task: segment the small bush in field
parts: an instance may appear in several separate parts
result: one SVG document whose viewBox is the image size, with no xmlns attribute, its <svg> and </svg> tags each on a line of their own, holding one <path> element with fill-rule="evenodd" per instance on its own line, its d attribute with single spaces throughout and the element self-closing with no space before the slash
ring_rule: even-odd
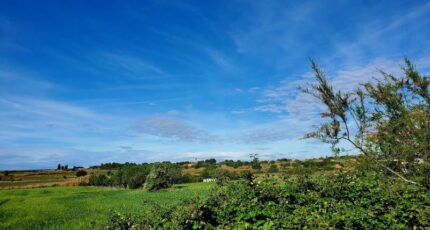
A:
<svg viewBox="0 0 430 230">
<path fill-rule="evenodd" d="M 181 171 L 180 166 L 176 165 L 177 164 L 165 163 L 157 163 L 152 166 L 151 170 L 146 179 L 144 186 L 145 190 L 150 191 L 156 191 L 160 189 L 167 188 L 171 186 L 181 178 Z"/>
<path fill-rule="evenodd" d="M 88 173 L 84 170 L 80 170 L 76 172 L 76 176 L 79 177 L 86 176 L 87 174 Z"/>
</svg>

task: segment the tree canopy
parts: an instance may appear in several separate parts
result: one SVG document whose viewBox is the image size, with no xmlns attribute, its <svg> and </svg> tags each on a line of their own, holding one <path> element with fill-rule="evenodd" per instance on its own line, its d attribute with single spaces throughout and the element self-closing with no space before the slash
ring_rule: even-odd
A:
<svg viewBox="0 0 430 230">
<path fill-rule="evenodd" d="M 320 114 L 325 120 L 316 131 L 306 134 L 307 138 L 315 137 L 332 145 L 333 150 L 337 153 L 342 150 L 338 147 L 340 142 L 347 142 L 360 151 L 369 160 L 379 167 L 396 176 L 405 182 L 416 184 L 420 183 L 428 186 L 429 182 L 430 132 L 430 84 L 429 77 L 420 74 L 410 60 L 405 58 L 402 68 L 403 76 L 397 76 L 380 70 L 381 77 L 373 79 L 360 85 L 353 92 L 345 92 L 341 90 L 335 90 L 328 80 L 325 74 L 312 59 L 311 65 L 317 82 L 301 90 L 306 93 L 312 95 L 325 105 L 326 110 Z"/>
</svg>

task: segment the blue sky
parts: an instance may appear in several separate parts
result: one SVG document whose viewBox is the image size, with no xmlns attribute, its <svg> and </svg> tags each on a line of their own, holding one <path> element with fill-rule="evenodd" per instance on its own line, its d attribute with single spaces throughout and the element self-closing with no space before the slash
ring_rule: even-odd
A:
<svg viewBox="0 0 430 230">
<path fill-rule="evenodd" d="M 298 91 L 296 87 L 312 81 L 308 60 L 309 56 L 315 58 L 336 84 L 343 89 L 352 89 L 363 81 L 377 75 L 378 68 L 397 74 L 404 54 L 412 59 L 420 70 L 428 72 L 430 65 L 430 3 L 426 1 L 183 1 L 112 1 L 108 4 L 104 1 L 3 1 L 0 6 L 0 169 L 45 168 L 55 167 L 57 163 L 88 166 L 104 162 L 137 162 L 167 160 L 176 161 L 211 158 L 224 159 L 247 159 L 249 153 L 258 153 L 262 159 L 291 158 L 300 159 L 330 155 L 330 148 L 314 140 L 300 140 L 319 121 L 318 113 L 323 108 L 312 99 Z"/>
</svg>

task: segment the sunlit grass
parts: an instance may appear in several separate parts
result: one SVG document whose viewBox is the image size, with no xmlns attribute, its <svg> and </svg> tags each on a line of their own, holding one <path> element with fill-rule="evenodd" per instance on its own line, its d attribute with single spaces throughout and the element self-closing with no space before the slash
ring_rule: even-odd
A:
<svg viewBox="0 0 430 230">
<path fill-rule="evenodd" d="M 0 190 L 0 229 L 89 229 L 91 221 L 96 225 L 97 229 L 102 228 L 109 215 L 110 211 L 119 211 L 125 213 L 138 213 L 143 207 L 145 202 L 149 201 L 164 205 L 174 205 L 184 200 L 198 196 L 207 196 L 213 183 L 194 183 L 178 185 L 169 189 L 152 193 L 137 190 L 91 187 L 68 187 L 25 189 Z"/>
</svg>

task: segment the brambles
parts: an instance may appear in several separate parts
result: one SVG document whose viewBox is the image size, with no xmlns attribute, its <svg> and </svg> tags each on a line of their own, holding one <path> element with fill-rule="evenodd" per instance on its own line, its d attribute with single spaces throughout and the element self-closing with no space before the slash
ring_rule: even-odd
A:
<svg viewBox="0 0 430 230">
<path fill-rule="evenodd" d="M 414 185 L 399 184 L 384 177 L 373 173 L 349 172 L 331 176 L 301 177 L 292 176 L 281 179 L 265 179 L 253 184 L 245 180 L 227 182 L 220 186 L 215 187 L 208 198 L 192 200 L 166 210 L 161 209 L 152 205 L 148 208 L 152 211 L 144 210 L 156 216 L 148 219 L 140 216 L 124 218 L 127 223 L 135 224 L 138 229 L 144 229 L 143 226 L 157 228 L 168 228 L 174 226 L 180 229 L 210 229 L 214 228 L 241 229 L 250 227 L 259 229 L 268 224 L 274 229 L 332 228 L 339 229 L 381 229 L 424 228 L 430 226 L 430 210 L 426 207 L 430 206 L 430 194 L 421 188 Z"/>
</svg>

